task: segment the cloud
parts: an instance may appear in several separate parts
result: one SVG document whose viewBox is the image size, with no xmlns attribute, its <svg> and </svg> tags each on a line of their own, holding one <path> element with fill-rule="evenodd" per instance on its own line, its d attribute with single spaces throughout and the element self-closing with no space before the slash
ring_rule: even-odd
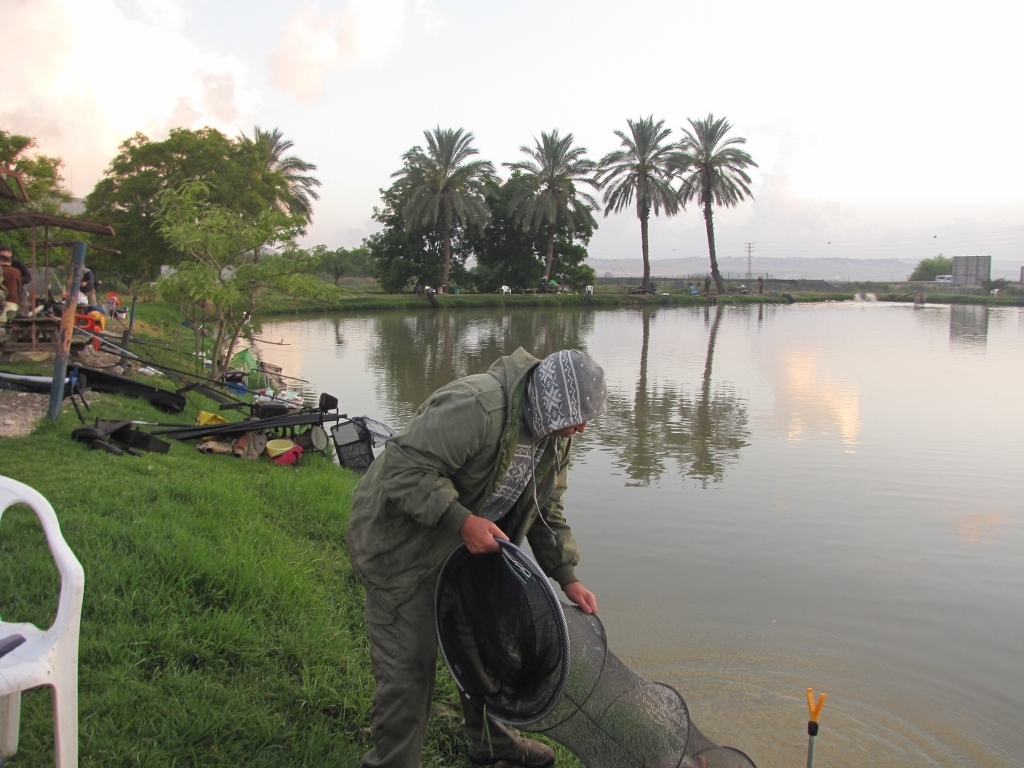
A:
<svg viewBox="0 0 1024 768">
<path fill-rule="evenodd" d="M 441 24 L 440 16 L 432 0 L 351 0 L 344 8 L 321 13 L 315 4 L 304 4 L 287 20 L 277 46 L 270 56 L 270 71 L 273 84 L 301 102 L 317 101 L 325 96 L 325 80 L 335 68 L 363 62 L 381 64 L 400 46 L 412 25 L 428 30 L 435 29 Z"/>
<path fill-rule="evenodd" d="M 188 18 L 183 4 L 167 0 L 9 0 L 0 5 L 0 29 L 5 29 L 6 51 L 0 62 L 0 127 L 37 138 L 43 153 L 62 156 L 74 194 L 87 194 L 115 153 L 120 142 L 137 131 L 162 139 L 172 127 L 201 127 L 207 124 L 233 134 L 255 112 L 257 95 L 247 84 L 247 71 L 238 59 L 202 50 L 179 30 Z"/>
</svg>

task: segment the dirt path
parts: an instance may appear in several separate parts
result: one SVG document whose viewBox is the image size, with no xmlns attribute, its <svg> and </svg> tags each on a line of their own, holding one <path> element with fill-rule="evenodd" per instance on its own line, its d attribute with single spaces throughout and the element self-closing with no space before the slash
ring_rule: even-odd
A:
<svg viewBox="0 0 1024 768">
<path fill-rule="evenodd" d="M 28 436 L 41 418 L 45 416 L 49 401 L 49 395 L 36 393 L 18 392 L 10 390 L 0 390 L 0 438 L 14 438 Z"/>
</svg>

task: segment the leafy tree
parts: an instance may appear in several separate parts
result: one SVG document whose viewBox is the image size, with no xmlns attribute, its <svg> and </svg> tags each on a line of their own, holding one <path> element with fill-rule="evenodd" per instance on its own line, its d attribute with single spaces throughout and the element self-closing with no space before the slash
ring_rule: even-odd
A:
<svg viewBox="0 0 1024 768">
<path fill-rule="evenodd" d="M 934 257 L 922 259 L 917 265 L 909 277 L 909 281 L 934 281 L 937 275 L 947 275 L 952 274 L 953 266 L 952 259 L 941 254 Z"/>
<path fill-rule="evenodd" d="M 61 158 L 35 153 L 38 146 L 35 138 L 11 133 L 0 129 L 0 164 L 9 167 L 20 174 L 29 200 L 28 204 L 0 198 L 0 214 L 29 210 L 48 213 L 59 214 L 62 203 L 71 201 L 72 197 L 64 185 Z M 0 232 L 0 244 L 13 248 L 20 259 L 28 252 L 32 234 L 26 230 Z M 42 242 L 42 233 L 38 233 L 38 241 Z M 54 232 L 50 236 L 56 239 Z"/>
<path fill-rule="evenodd" d="M 490 200 L 491 216 L 483 231 L 471 230 L 466 233 L 466 242 L 476 258 L 477 266 L 473 273 L 479 290 L 491 292 L 506 284 L 514 289 L 536 286 L 547 271 L 548 279 L 553 275 L 562 283 L 576 288 L 594 281 L 593 269 L 585 264 L 588 243 L 596 225 L 592 218 L 576 222 L 571 230 L 567 221 L 561 219 L 552 230 L 525 231 L 514 205 L 534 188 L 534 181 L 515 170 L 509 180 L 493 193 Z M 546 261 L 549 245 L 551 249 L 551 267 L 546 269 Z"/>
<path fill-rule="evenodd" d="M 331 276 L 333 284 L 337 285 L 342 278 L 349 277 L 364 277 L 371 275 L 371 257 L 370 250 L 365 246 L 352 249 L 340 248 L 330 251 L 323 246 L 317 246 L 312 252 L 320 259 L 321 271 Z"/>
<path fill-rule="evenodd" d="M 404 203 L 401 213 L 405 228 L 410 231 L 420 228 L 436 229 L 440 234 L 443 258 L 442 286 L 449 283 L 453 236 L 456 228 L 483 227 L 490 215 L 485 198 L 491 186 L 496 183 L 493 164 L 486 160 L 468 160 L 479 152 L 472 146 L 473 134 L 462 129 L 443 129 L 439 127 L 425 133 L 427 152 L 417 145 L 403 155 L 404 167 L 392 175 L 398 179 L 396 185 Z"/>
<path fill-rule="evenodd" d="M 295 145 L 292 141 L 284 139 L 280 130 L 276 128 L 271 131 L 262 130 L 257 124 L 254 128 L 251 140 L 243 133 L 240 138 L 243 144 L 256 148 L 260 153 L 267 174 L 280 173 L 285 183 L 285 191 L 278 200 L 278 204 L 292 216 L 309 221 L 312 216 L 312 200 L 319 200 L 319 195 L 314 188 L 321 186 L 321 181 L 307 173 L 317 169 L 316 165 L 305 161 L 293 155 L 283 155 Z"/>
<path fill-rule="evenodd" d="M 113 224 L 116 234 L 109 243 L 123 252 L 121 256 L 95 258 L 94 264 L 129 283 L 138 278 L 152 280 L 162 264 L 176 265 L 184 256 L 165 239 L 158 221 L 162 193 L 195 181 L 202 181 L 207 191 L 209 204 L 254 218 L 288 198 L 287 180 L 281 169 L 268 169 L 265 147 L 258 143 L 233 140 L 211 127 L 198 130 L 174 129 L 166 140 L 154 142 L 139 132 L 124 142 L 100 181 L 85 200 L 88 216 Z M 302 231 L 309 217 L 292 216 L 289 225 Z"/>
<path fill-rule="evenodd" d="M 713 205 L 732 207 L 747 197 L 753 198 L 749 185 L 751 180 L 745 168 L 758 166 L 746 151 L 737 149 L 736 145 L 745 144 L 747 139 L 739 137 L 725 138 L 733 126 L 724 118 L 715 119 L 712 113 L 705 119 L 689 120 L 692 132 L 684 128 L 679 150 L 670 160 L 670 167 L 682 176 L 680 197 L 683 204 L 698 198 L 703 208 L 710 258 L 711 270 L 719 295 L 726 292 L 719 270 L 715 247 L 713 220 Z"/>
<path fill-rule="evenodd" d="M 597 167 L 596 163 L 586 158 L 586 148 L 573 146 L 574 136 L 570 133 L 563 137 L 555 130 L 550 133 L 542 132 L 540 140 L 535 139 L 535 147 L 521 146 L 520 150 L 531 159 L 504 164 L 513 171 L 521 173 L 524 184 L 517 186 L 518 193 L 511 201 L 510 209 L 516 221 L 523 229 L 542 233 L 545 238 L 545 269 L 543 278 L 546 283 L 551 278 L 556 237 L 560 227 L 572 234 L 579 225 L 595 226 L 591 211 L 599 208 L 596 198 L 588 193 L 577 189 L 577 185 L 588 185 L 597 189 L 598 185 L 594 177 Z"/>
<path fill-rule="evenodd" d="M 386 190 L 381 190 L 382 206 L 374 208 L 373 219 L 383 225 L 381 231 L 368 237 L 364 242 L 370 254 L 372 272 L 385 292 L 401 292 L 416 284 L 436 286 L 443 284 L 442 277 L 445 271 L 444 245 L 438 229 L 427 226 L 406 227 L 402 213 L 408 191 L 396 183 Z M 468 280 L 465 262 L 470 250 L 465 246 L 462 228 L 452 228 L 449 258 L 449 279 L 462 284 Z"/>
<path fill-rule="evenodd" d="M 196 335 L 197 354 L 203 349 L 200 315 L 208 329 L 212 327 L 211 377 L 217 378 L 226 373 L 240 335 L 251 327 L 253 316 L 275 292 L 295 296 L 329 296 L 338 290 L 315 277 L 320 260 L 299 250 L 257 259 L 255 255 L 269 245 L 291 245 L 300 228 L 294 220 L 275 208 L 268 208 L 255 215 L 240 213 L 212 202 L 209 185 L 194 181 L 177 190 L 167 189 L 159 195 L 157 218 L 160 231 L 170 245 L 188 257 L 174 273 L 161 278 L 157 287 L 162 298 L 178 304 L 190 318 Z"/>
<path fill-rule="evenodd" d="M 627 120 L 630 136 L 619 130 L 614 133 L 620 140 L 623 148 L 610 153 L 600 160 L 599 182 L 604 189 L 605 216 L 612 212 L 620 212 L 636 200 L 636 209 L 641 227 L 641 242 L 644 267 L 643 288 L 650 289 L 650 279 L 648 223 L 651 212 L 657 215 L 664 209 L 666 216 L 677 214 L 680 205 L 677 192 L 672 185 L 674 173 L 668 161 L 676 147 L 667 140 L 672 130 L 663 128 L 664 121 L 654 121 L 652 115 L 635 121 Z"/>
</svg>

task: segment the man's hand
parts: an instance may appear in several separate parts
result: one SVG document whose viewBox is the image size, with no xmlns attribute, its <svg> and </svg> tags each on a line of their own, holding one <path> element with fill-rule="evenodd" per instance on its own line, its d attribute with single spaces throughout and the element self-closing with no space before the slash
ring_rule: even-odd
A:
<svg viewBox="0 0 1024 768">
<path fill-rule="evenodd" d="M 460 535 L 468 550 L 473 554 L 479 554 L 498 551 L 499 547 L 496 539 L 508 540 L 507 535 L 493 522 L 481 517 L 471 514 L 465 521 L 460 530 Z"/>
<path fill-rule="evenodd" d="M 596 614 L 598 610 L 596 596 L 589 590 L 583 586 L 581 582 L 576 581 L 564 586 L 564 592 L 569 598 L 574 603 L 586 614 Z"/>
</svg>

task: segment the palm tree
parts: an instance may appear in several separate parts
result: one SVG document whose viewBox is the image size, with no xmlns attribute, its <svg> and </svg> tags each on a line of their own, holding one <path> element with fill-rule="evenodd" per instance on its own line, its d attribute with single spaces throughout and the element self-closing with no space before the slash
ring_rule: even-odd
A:
<svg viewBox="0 0 1024 768">
<path fill-rule="evenodd" d="M 663 209 L 667 217 L 674 214 L 681 208 L 678 194 L 671 184 L 675 173 L 667 162 L 677 148 L 667 141 L 672 129 L 663 129 L 664 121 L 655 122 L 652 115 L 635 121 L 627 120 L 630 136 L 619 130 L 614 133 L 620 138 L 623 148 L 608 154 L 600 161 L 599 182 L 604 188 L 605 217 L 612 211 L 618 212 L 630 205 L 635 197 L 637 214 L 641 225 L 641 238 L 644 267 L 643 288 L 649 291 L 650 283 L 648 222 L 651 211 L 658 215 Z"/>
<path fill-rule="evenodd" d="M 671 158 L 670 165 L 682 178 L 680 197 L 683 204 L 699 198 L 703 208 L 710 256 L 711 270 L 719 295 L 726 291 L 719 271 L 715 248 L 712 205 L 732 207 L 747 197 L 753 198 L 749 185 L 752 181 L 744 169 L 757 166 L 749 154 L 735 146 L 747 143 L 743 137 L 725 138 L 732 127 L 726 118 L 715 119 L 712 113 L 706 119 L 688 120 L 693 130 L 682 129 L 684 137 L 679 144 L 679 151 Z"/>
<path fill-rule="evenodd" d="M 520 150 L 531 159 L 503 164 L 511 170 L 520 172 L 530 185 L 527 192 L 513 199 L 510 206 L 515 222 L 528 231 L 544 230 L 546 237 L 546 262 L 544 282 L 548 282 L 551 276 L 556 230 L 559 223 L 564 223 L 570 232 L 576 231 L 577 219 L 595 225 L 591 211 L 600 208 L 592 194 L 577 190 L 577 183 L 599 188 L 594 176 L 598 165 L 585 157 L 587 149 L 573 146 L 573 133 L 560 138 L 557 129 L 550 133 L 542 132 L 540 140 L 535 139 L 535 147 L 521 146 Z"/>
<path fill-rule="evenodd" d="M 243 143 L 250 146 L 260 146 L 263 152 L 263 161 L 268 173 L 279 173 L 283 178 L 285 186 L 285 197 L 279 202 L 286 213 L 308 220 L 312 217 L 312 200 L 318 200 L 319 196 L 315 188 L 321 186 L 321 181 L 307 173 L 317 169 L 316 165 L 302 160 L 294 155 L 284 156 L 286 152 L 295 145 L 292 141 L 284 139 L 281 130 L 276 128 L 268 132 L 256 125 L 251 139 L 243 133 L 240 138 Z"/>
<path fill-rule="evenodd" d="M 471 146 L 475 135 L 462 129 L 442 129 L 438 126 L 431 131 L 423 131 L 427 144 L 427 152 L 416 146 L 403 155 L 404 167 L 391 176 L 399 178 L 396 185 L 407 201 L 401 213 L 406 231 L 419 226 L 439 227 L 442 239 L 444 260 L 442 285 L 447 285 L 450 271 L 452 229 L 455 224 L 483 227 L 489 219 L 489 210 L 485 200 L 489 187 L 497 182 L 492 162 L 481 160 L 467 161 L 479 152 Z"/>
</svg>

